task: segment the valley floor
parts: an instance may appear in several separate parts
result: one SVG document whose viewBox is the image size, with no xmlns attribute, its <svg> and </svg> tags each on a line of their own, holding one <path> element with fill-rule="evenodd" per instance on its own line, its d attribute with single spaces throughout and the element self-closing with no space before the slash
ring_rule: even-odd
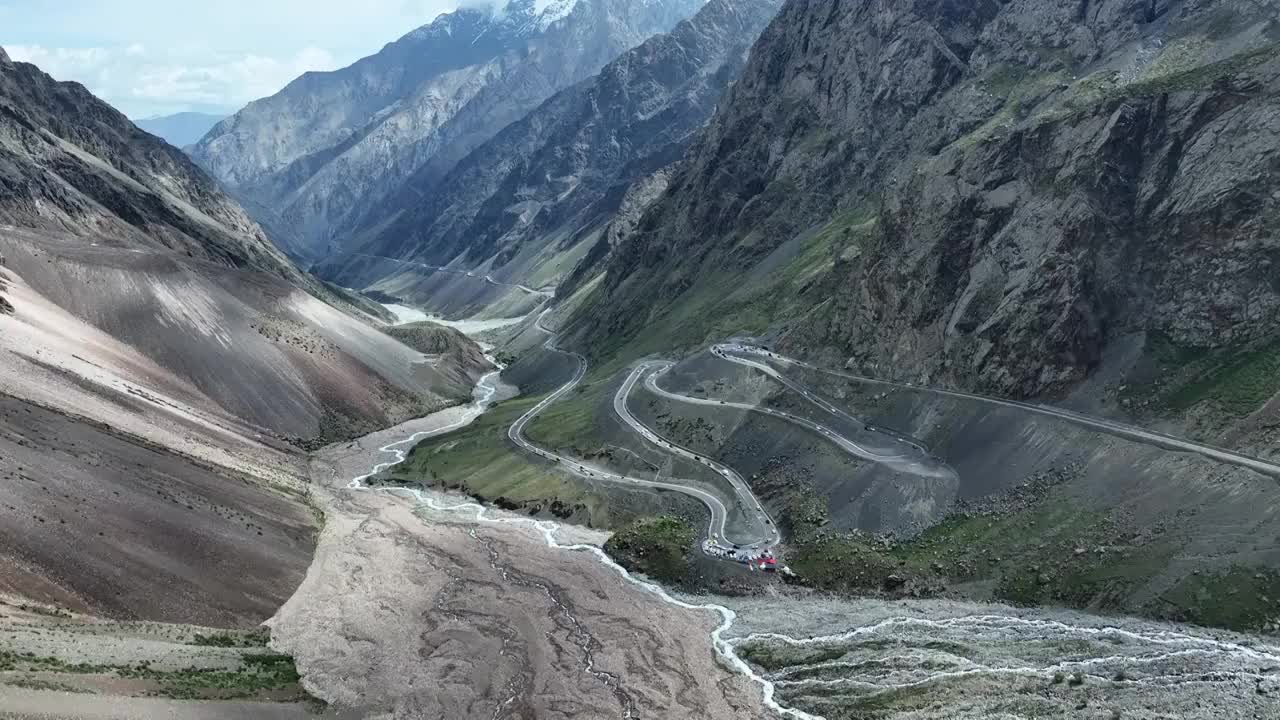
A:
<svg viewBox="0 0 1280 720">
<path fill-rule="evenodd" d="M 1246 635 L 1066 611 L 1018 609 L 1000 605 L 949 601 L 838 600 L 779 586 L 754 597 L 670 596 L 632 580 L 597 550 L 605 534 L 482 508 L 464 498 L 422 491 L 353 488 L 351 481 L 399 459 L 418 439 L 473 420 L 481 406 L 451 410 L 318 453 L 315 472 L 324 480 L 329 521 L 308 579 L 272 622 L 277 645 L 296 656 L 308 690 L 342 708 L 380 717 L 637 717 L 948 718 L 1043 717 L 1115 718 L 1268 718 L 1280 713 L 1280 648 Z"/>
<path fill-rule="evenodd" d="M 295 655 L 308 690 L 337 706 L 371 716 L 475 718 L 530 716 L 567 719 L 618 717 L 744 718 L 765 716 L 755 687 L 716 662 L 709 636 L 722 619 L 713 612 L 679 609 L 632 583 L 594 553 L 551 548 L 542 529 L 532 521 L 476 523 L 474 511 L 432 510 L 467 504 L 465 498 L 348 488 L 351 480 L 394 458 L 383 446 L 475 418 L 478 406 L 450 410 L 317 453 L 315 460 L 327 521 L 312 568 L 299 590 L 271 622 L 274 646 Z M 558 541 L 599 545 L 606 538 L 601 533 L 563 526 Z"/>
</svg>

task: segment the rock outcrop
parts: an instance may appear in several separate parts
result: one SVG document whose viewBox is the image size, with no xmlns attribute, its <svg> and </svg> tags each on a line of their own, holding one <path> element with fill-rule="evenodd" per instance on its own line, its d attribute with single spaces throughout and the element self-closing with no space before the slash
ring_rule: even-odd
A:
<svg viewBox="0 0 1280 720">
<path fill-rule="evenodd" d="M 483 349 L 473 340 L 454 328 L 447 327 L 426 321 L 391 327 L 387 333 L 406 345 L 435 359 L 434 368 L 446 381 L 441 384 L 440 392 L 447 395 L 451 393 L 455 399 L 464 400 L 470 399 L 472 388 L 483 375 L 496 367 L 485 355 Z"/>
<path fill-rule="evenodd" d="M 217 126 L 193 148 L 193 157 L 239 197 L 253 199 L 247 206 L 269 229 L 279 244 L 296 257 L 311 259 L 324 255 L 332 240 L 343 242 L 366 210 L 377 205 L 416 172 L 420 179 L 438 180 L 466 153 L 539 105 L 551 95 L 598 72 L 603 65 L 653 34 L 666 31 L 701 7 L 701 0 L 562 0 L 552 3 L 512 0 L 498 10 L 465 8 L 441 17 L 349 67 L 330 73 L 307 73 L 274 96 L 253 103 Z"/>
<path fill-rule="evenodd" d="M 1246 347 L 1280 330 L 1279 246 L 1275 233 L 1280 194 L 1280 29 L 1277 2 L 1247 0 L 1059 2 L 1046 1 L 857 3 L 834 0 L 791 0 L 753 48 L 751 61 L 665 192 L 611 261 L 603 290 L 578 317 L 582 343 L 637 336 L 672 323 L 672 310 L 696 298 L 735 299 L 709 308 L 744 307 L 775 289 L 770 278 L 802 249 L 813 263 L 799 294 L 771 298 L 769 319 L 789 348 L 886 378 L 954 385 L 1021 398 L 1072 390 L 1128 339 L 1164 337 L 1180 348 Z M 740 278 L 733 286 L 712 287 L 707 280 L 727 272 Z"/>
</svg>

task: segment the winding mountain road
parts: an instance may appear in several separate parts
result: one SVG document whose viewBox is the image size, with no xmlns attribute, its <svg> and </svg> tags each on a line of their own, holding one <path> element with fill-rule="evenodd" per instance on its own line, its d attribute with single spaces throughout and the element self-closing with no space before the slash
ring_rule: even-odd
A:
<svg viewBox="0 0 1280 720">
<path fill-rule="evenodd" d="M 953 478 L 957 475 L 953 469 L 929 456 L 923 449 L 913 445 L 920 452 L 880 452 L 858 443 L 815 421 L 783 411 L 764 406 L 721 400 L 694 397 L 668 391 L 658 384 L 658 379 L 674 365 L 668 362 L 646 379 L 646 386 L 649 391 L 668 399 L 683 403 L 724 408 L 731 408 L 768 415 L 802 427 L 830 442 L 852 456 L 886 466 L 897 471 L 924 477 Z"/>
<path fill-rule="evenodd" d="M 670 453 L 696 462 L 713 470 L 728 481 L 738 499 L 738 504 L 743 517 L 757 525 L 757 530 L 764 539 L 746 545 L 744 549 L 751 553 L 769 550 L 777 545 L 781 538 L 774 522 L 743 478 L 732 468 L 663 438 L 636 418 L 627 407 L 627 401 L 637 382 L 647 374 L 652 379 L 655 369 L 670 367 L 670 363 L 659 361 L 640 363 L 633 370 L 613 397 L 613 408 L 619 418 L 648 442 Z"/>
<path fill-rule="evenodd" d="M 942 396 L 975 401 L 991 405 L 1013 408 L 1056 419 L 1125 439 L 1136 441 L 1174 451 L 1195 453 L 1210 459 L 1250 469 L 1273 478 L 1280 479 L 1280 465 L 1263 459 L 1118 422 L 1045 405 L 990 397 L 959 391 L 918 386 L 864 377 L 820 367 L 804 361 L 775 353 L 760 347 L 738 344 L 720 344 L 713 347 L 713 353 L 730 362 L 760 370 L 800 393 L 808 399 L 823 408 L 846 417 L 850 417 L 829 402 L 817 396 L 768 364 L 742 355 L 772 360 L 865 384 L 924 392 Z"/>
<path fill-rule="evenodd" d="M 672 452 L 705 464 L 730 479 L 745 508 L 755 508 L 757 518 L 763 517 L 767 522 L 761 522 L 768 529 L 749 537 L 736 537 L 741 542 L 733 543 L 728 537 L 728 509 L 720 498 L 693 485 L 627 476 L 611 472 L 581 460 L 556 453 L 531 442 L 524 433 L 528 424 L 548 407 L 575 389 L 587 374 L 587 360 L 580 354 L 563 350 L 555 345 L 555 333 L 543 324 L 549 309 L 537 316 L 534 327 L 548 336 L 543 348 L 572 357 L 578 365 L 571 379 L 517 419 L 508 429 L 508 437 L 514 444 L 532 454 L 559 465 L 572 474 L 589 479 L 678 492 L 696 498 L 708 508 L 711 518 L 703 551 L 714 556 L 752 556 L 773 549 L 781 539 L 764 509 L 739 476 L 730 469 L 709 459 L 665 441 L 635 419 L 626 408 L 626 397 L 648 365 L 643 365 L 633 372 L 614 399 L 614 408 L 625 422 L 647 439 Z"/>
<path fill-rule="evenodd" d="M 905 615 L 899 602 L 870 608 L 865 601 L 833 612 L 826 599 L 808 609 L 790 605 L 780 614 L 755 602 L 737 605 L 683 601 L 658 586 L 635 577 L 611 560 L 598 545 L 562 541 L 558 523 L 496 513 L 474 503 L 446 504 L 420 491 L 396 489 L 389 492 L 408 492 L 435 511 L 470 514 L 477 523 L 530 525 L 542 533 L 548 547 L 590 554 L 635 586 L 653 593 L 673 607 L 717 613 L 722 621 L 709 635 L 716 656 L 728 668 L 760 686 L 764 704 L 776 714 L 798 720 L 823 720 L 817 713 L 827 689 L 845 698 L 846 685 L 873 694 L 923 689 L 965 701 L 994 692 L 1016 692 L 991 683 L 1006 677 L 1040 679 L 1046 684 L 1068 672 L 1114 690 L 1157 688 L 1162 698 L 1175 691 L 1198 698 L 1208 692 L 1215 701 L 1241 702 L 1244 697 L 1262 709 L 1265 692 L 1276 686 L 1276 648 L 1245 642 L 1136 621 L 977 606 L 934 606 L 909 608 Z M 574 357 L 579 365 L 571 380 L 512 425 L 512 439 L 524 449 L 600 479 L 662 487 L 698 497 L 714 509 L 718 499 L 709 495 L 699 497 L 695 488 L 603 473 L 535 446 L 523 438 L 523 428 L 545 408 L 578 386 L 586 374 L 586 359 L 555 347 L 553 333 L 543 325 L 546 311 L 536 321 L 537 328 L 549 335 L 544 347 Z M 672 364 L 653 360 L 635 367 L 613 399 L 622 419 L 632 416 L 625 403 L 639 382 L 661 397 L 703 405 L 721 405 L 720 401 L 686 397 L 664 390 L 657 382 Z M 836 647 L 850 658 L 834 661 L 794 654 L 797 661 L 777 669 L 756 669 L 738 649 L 763 645 L 780 648 Z M 864 446 L 853 450 L 823 432 L 822 424 L 781 411 L 727 402 L 723 405 L 770 414 L 819 433 L 851 452 L 868 452 Z M 464 419 L 383 447 L 395 460 L 375 465 L 374 472 L 403 459 L 406 448 L 422 436 L 438 434 L 465 423 Z M 869 664 L 882 665 L 886 659 L 880 645 L 873 645 L 880 637 L 913 650 L 890 658 L 901 666 L 890 673 L 866 672 Z M 471 417 L 482 412 L 494 394 L 493 374 L 480 381 Z M 983 648 L 987 652 L 972 658 L 934 649 L 942 642 Z M 677 448 L 636 421 L 632 428 L 663 449 L 682 455 Z M 1044 653 L 1040 644 L 1062 648 L 1063 659 Z M 594 669 L 591 653 L 582 653 L 588 674 Z M 350 488 L 362 488 L 365 475 L 351 481 Z M 741 358 L 755 364 L 760 353 Z M 1181 709 L 1176 698 L 1166 705 Z M 592 675 L 608 684 L 610 677 Z M 778 355 L 763 356 L 785 363 Z"/>
</svg>

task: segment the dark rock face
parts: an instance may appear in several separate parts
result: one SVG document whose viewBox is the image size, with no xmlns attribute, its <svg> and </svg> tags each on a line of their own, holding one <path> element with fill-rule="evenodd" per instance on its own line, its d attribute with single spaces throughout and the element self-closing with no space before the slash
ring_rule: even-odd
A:
<svg viewBox="0 0 1280 720">
<path fill-rule="evenodd" d="M 178 150 L 137 128 L 124 116 L 76 83 L 57 82 L 31 64 L 7 62 L 0 62 L 0 222 L 25 227 L 112 238 L 112 242 L 146 248 L 165 248 L 230 267 L 262 270 L 303 287 L 311 283 L 267 239 L 258 226 L 213 181 Z"/>
<path fill-rule="evenodd" d="M 255 102 L 220 124 L 194 147 L 193 156 L 238 196 L 254 200 L 248 206 L 292 255 L 309 259 L 323 255 L 331 240 L 345 241 L 365 210 L 397 191 L 411 175 L 437 181 L 465 154 L 557 92 L 596 73 L 603 65 L 655 33 L 666 31 L 701 7 L 701 0 L 560 0 L 540 10 L 532 0 L 512 0 L 500 11 L 465 9 L 444 16 L 385 47 L 382 51 L 334 73 L 306 73 L 275 96 Z"/>
<path fill-rule="evenodd" d="M 1159 332 L 1182 346 L 1215 346 L 1245 342 L 1275 333 L 1280 322 L 1279 244 L 1275 238 L 1280 182 L 1280 79 L 1278 3 L 1232 0 L 1056 3 L 1040 0 L 963 3 L 929 0 L 890 4 L 791 0 L 755 46 L 750 63 L 665 193 L 611 262 L 603 296 L 580 317 L 585 340 L 640 333 L 682 300 L 712 268 L 752 269 L 777 248 L 820 227 L 831 238 L 826 269 L 808 308 L 783 327 L 783 344 L 884 377 L 958 385 L 1023 397 L 1065 391 L 1085 377 L 1119 336 Z"/>
<path fill-rule="evenodd" d="M 626 187 L 678 159 L 713 112 L 718 99 L 745 62 L 750 45 L 780 5 L 780 0 L 712 0 L 693 18 L 621 55 L 593 78 L 561 92 L 472 152 L 442 181 L 435 183 L 430 172 L 420 173 L 386 204 L 365 217 L 380 228 L 365 253 L 418 259 L 441 265 L 457 258 L 474 265 L 494 257 L 493 267 L 500 268 L 533 245 L 552 244 L 551 250 L 566 249 L 606 222 L 624 201 Z M 340 272 L 341 260 L 321 270 Z"/>
</svg>

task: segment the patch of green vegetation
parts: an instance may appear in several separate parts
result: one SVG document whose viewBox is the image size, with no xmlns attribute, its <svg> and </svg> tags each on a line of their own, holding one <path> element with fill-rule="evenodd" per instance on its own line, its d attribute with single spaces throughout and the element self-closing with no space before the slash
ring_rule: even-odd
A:
<svg viewBox="0 0 1280 720">
<path fill-rule="evenodd" d="M 18 678 L 4 681 L 4 684 L 14 687 L 37 690 L 82 694 L 92 694 L 91 690 L 81 688 L 65 683 L 48 681 L 39 679 Z"/>
<path fill-rule="evenodd" d="M 1184 411 L 1201 402 L 1211 401 L 1223 412 L 1234 417 L 1243 417 L 1255 411 L 1280 390 L 1280 338 L 1252 350 L 1230 349 L 1213 353 L 1211 357 L 1200 359 L 1201 365 L 1208 365 L 1195 378 L 1162 396 L 1163 403 L 1169 410 Z"/>
<path fill-rule="evenodd" d="M 1137 81 L 1142 82 L 1192 71 L 1202 66 L 1213 46 L 1206 38 L 1198 36 L 1186 36 L 1167 43 L 1157 57 L 1142 72 Z"/>
<path fill-rule="evenodd" d="M 1280 621 L 1280 572 L 1260 567 L 1238 567 L 1217 575 L 1189 576 L 1155 602 L 1138 606 L 1139 591 L 1167 572 L 1179 546 L 1157 527 L 1136 545 L 1103 512 L 1087 510 L 1051 489 L 1023 506 L 1000 513 L 958 514 L 947 518 L 915 538 L 894 543 L 859 533 L 817 535 L 798 539 L 788 552 L 788 562 L 802 584 L 829 591 L 850 594 L 941 591 L 953 583 L 980 583 L 997 600 L 1023 606 L 1050 605 L 1139 614 L 1237 630 L 1256 630 Z"/>
<path fill-rule="evenodd" d="M 968 152 L 976 146 L 1011 128 L 1047 95 L 1065 79 L 1066 75 L 1061 71 L 1035 73 L 1026 67 L 1005 65 L 997 68 L 982 81 L 983 87 L 993 95 L 1005 100 L 1000 107 L 986 122 L 952 142 L 943 152 Z"/>
<path fill-rule="evenodd" d="M 149 681 L 155 685 L 150 694 L 181 699 L 254 697 L 265 691 L 296 690 L 285 699 L 305 700 L 309 697 L 298 684 L 300 680 L 293 658 L 287 655 L 268 653 L 242 655 L 239 667 L 232 669 L 188 668 L 174 670 L 157 670 L 148 662 L 126 665 L 71 663 L 55 657 L 5 651 L 0 651 L 0 670 L 10 671 L 91 675 L 104 675 Z"/>
<path fill-rule="evenodd" d="M 97 674 L 112 671 L 114 666 L 88 663 L 71 663 L 52 656 L 38 656 L 31 652 L 20 653 L 0 650 L 0 670 L 21 670 L 25 671 L 78 674 Z"/>
<path fill-rule="evenodd" d="M 540 401 L 541 397 L 528 397 L 500 403 L 466 428 L 419 443 L 408 455 L 405 462 L 393 468 L 384 476 L 369 480 L 374 485 L 421 485 L 462 491 L 500 506 L 515 509 L 519 507 L 541 508 L 563 515 L 581 511 L 592 526 L 610 528 L 614 523 L 603 497 L 591 492 L 552 465 L 535 462 L 511 444 L 507 437 L 508 428 L 518 417 Z"/>
<path fill-rule="evenodd" d="M 1208 356 L 1209 350 L 1205 348 L 1177 345 L 1168 336 L 1161 333 L 1154 333 L 1148 346 L 1154 360 L 1161 370 L 1177 370 L 1199 361 Z"/>
<path fill-rule="evenodd" d="M 1024 564 L 1029 567 L 1065 554 L 1071 555 L 1076 547 L 1101 533 L 1106 518 L 1100 513 L 1085 511 L 1066 502 L 1054 503 L 1045 498 L 1029 507 L 1003 514 L 961 514 L 948 517 L 913 540 L 895 548 L 892 554 L 906 563 L 905 567 L 911 571 L 922 572 L 940 566 L 948 576 L 972 579 L 993 577 L 1002 566 Z"/>
<path fill-rule="evenodd" d="M 797 646 L 780 643 L 757 641 L 742 644 L 736 648 L 738 655 L 744 659 L 768 671 L 775 671 L 795 666 L 810 665 L 837 660 L 845 656 L 849 650 L 841 646 Z"/>
<path fill-rule="evenodd" d="M 1001 576 L 995 595 L 1005 601 L 1020 605 L 1060 604 L 1080 608 L 1124 609 L 1137 586 L 1165 572 L 1173 555 L 1173 550 L 1169 545 L 1157 544 L 1137 550 L 1101 555 L 1092 549 L 1080 556 L 1073 550 L 1068 561 L 1042 567 L 1037 570 L 1018 568 Z"/>
<path fill-rule="evenodd" d="M 927 684 L 907 686 L 852 696 L 844 696 L 842 704 L 846 709 L 845 717 L 856 718 L 860 720 L 875 720 L 892 717 L 898 714 L 918 707 L 935 696 L 935 687 Z"/>
<path fill-rule="evenodd" d="M 642 518 L 628 525 L 611 536 L 604 546 L 605 551 L 619 563 L 630 570 L 639 572 L 661 581 L 672 583 L 680 582 L 688 575 L 696 536 L 694 529 L 685 521 L 674 517 L 662 516 L 654 518 Z"/>
<path fill-rule="evenodd" d="M 582 381 L 573 391 L 548 407 L 526 427 L 526 433 L 530 440 L 546 447 L 571 449 L 576 455 L 587 456 L 599 448 L 582 445 L 591 442 L 597 422 L 597 409 L 608 406 L 607 400 L 609 395 L 608 379 L 593 374 Z"/>
<path fill-rule="evenodd" d="M 851 260 L 861 254 L 868 239 L 876 227 L 877 219 L 873 208 L 866 205 L 861 205 L 839 213 L 815 235 L 799 259 L 787 267 L 796 276 L 789 280 L 792 285 L 798 279 L 829 267 L 831 259 L 838 254 L 845 261 Z"/>
<path fill-rule="evenodd" d="M 897 572 L 898 564 L 892 556 L 860 534 L 825 535 L 798 544 L 787 554 L 790 567 L 806 585 L 834 592 L 855 593 L 883 588 L 889 577 Z"/>
<path fill-rule="evenodd" d="M 742 283 L 741 277 L 726 273 L 706 275 L 657 321 L 650 324 L 642 334 L 624 339 L 605 339 L 592 347 L 593 357 L 603 361 L 600 367 L 605 371 L 615 371 L 623 368 L 629 359 L 657 353 L 687 350 L 703 346 L 711 339 L 718 340 L 738 334 L 759 334 L 768 328 L 777 308 L 777 303 L 770 304 L 763 299 L 742 299 L 733 296 Z"/>
<path fill-rule="evenodd" d="M 785 495 L 783 511 L 780 516 L 785 520 L 789 538 L 800 540 L 812 538 L 820 528 L 827 524 L 829 517 L 829 507 L 826 499 L 818 494 L 811 486 L 806 485 L 799 487 L 788 487 Z"/>
<path fill-rule="evenodd" d="M 1083 77 L 1071 84 L 1066 97 L 1059 107 L 1042 112 L 1033 119 L 1034 124 L 1059 121 L 1083 112 L 1089 112 L 1098 105 L 1131 98 L 1150 97 L 1181 91 L 1197 91 L 1210 87 L 1218 81 L 1266 61 L 1280 53 L 1280 43 L 1273 43 L 1214 63 L 1200 64 L 1205 52 L 1203 40 L 1198 38 L 1188 38 L 1169 48 L 1136 82 L 1122 84 L 1118 73 L 1112 70 L 1102 70 Z"/>
<path fill-rule="evenodd" d="M 1222 79 L 1256 66 L 1280 54 L 1280 43 L 1274 43 L 1215 62 L 1197 66 L 1188 59 L 1190 55 L 1177 57 L 1169 63 L 1174 69 L 1163 74 L 1151 75 L 1132 83 L 1114 88 L 1110 98 L 1146 97 L 1184 91 L 1202 90 Z"/>
<path fill-rule="evenodd" d="M 268 630 L 263 628 L 248 632 L 217 632 L 206 635 L 196 633 L 191 644 L 201 646 L 230 647 L 266 647 L 270 641 L 270 634 Z"/>
<path fill-rule="evenodd" d="M 1154 333 L 1148 339 L 1146 352 L 1152 369 L 1149 380 L 1131 383 L 1119 394 L 1128 404 L 1140 402 L 1158 414 L 1182 413 L 1205 402 L 1229 418 L 1245 417 L 1255 411 L 1280 391 L 1280 338 L 1274 338 L 1260 344 L 1218 349 L 1181 346 L 1162 334 Z"/>
<path fill-rule="evenodd" d="M 1166 619 L 1247 631 L 1260 631 L 1271 623 L 1280 622 L 1280 574 L 1271 568 L 1236 565 L 1220 573 L 1208 573 L 1187 576 L 1174 587 L 1149 604 L 1146 609 L 1149 614 Z"/>
<path fill-rule="evenodd" d="M 657 317 L 651 318 L 643 334 L 616 333 L 592 346 L 593 368 L 605 375 L 621 369 L 629 359 L 653 354 L 704 348 L 707 343 L 739 335 L 757 335 L 800 316 L 813 308 L 812 291 L 821 287 L 839 259 L 852 260 L 862 252 L 877 228 L 875 202 L 869 200 L 839 213 L 815 233 L 793 239 L 794 245 L 786 244 L 748 273 L 714 269 L 688 279 L 678 301 L 665 306 Z M 751 242 L 761 241 L 766 230 L 753 230 Z M 585 307 L 602 301 L 597 293 L 584 302 Z M 679 285 L 681 278 L 667 278 L 668 284 Z"/>
<path fill-rule="evenodd" d="M 1023 65 L 1005 64 L 999 64 L 987 73 L 979 82 L 984 90 L 999 97 L 1008 98 L 1032 77 L 1031 69 Z"/>
<path fill-rule="evenodd" d="M 1112 610 L 1133 610 L 1129 603 L 1136 589 L 1166 571 L 1174 549 L 1157 537 L 1138 547 L 1113 548 L 1116 531 L 1105 513 L 1085 510 L 1069 500 L 1050 493 L 1029 505 L 1002 513 L 954 514 L 911 540 L 891 543 L 858 533 L 821 535 L 795 543 L 788 555 L 789 564 L 803 584 L 829 591 L 852 594 L 939 589 L 952 583 L 982 581 L 990 588 L 995 599 L 1019 605 L 1049 604 Z"/>
<path fill-rule="evenodd" d="M 269 653 L 242 656 L 240 667 L 233 670 L 198 668 L 189 668 L 178 670 L 155 670 L 147 663 L 116 669 L 117 674 L 123 677 L 153 681 L 160 687 L 153 694 L 180 699 L 195 699 L 207 697 L 232 698 L 251 697 L 263 691 L 282 690 L 298 684 L 300 680 L 293 658 L 287 655 Z"/>
</svg>

